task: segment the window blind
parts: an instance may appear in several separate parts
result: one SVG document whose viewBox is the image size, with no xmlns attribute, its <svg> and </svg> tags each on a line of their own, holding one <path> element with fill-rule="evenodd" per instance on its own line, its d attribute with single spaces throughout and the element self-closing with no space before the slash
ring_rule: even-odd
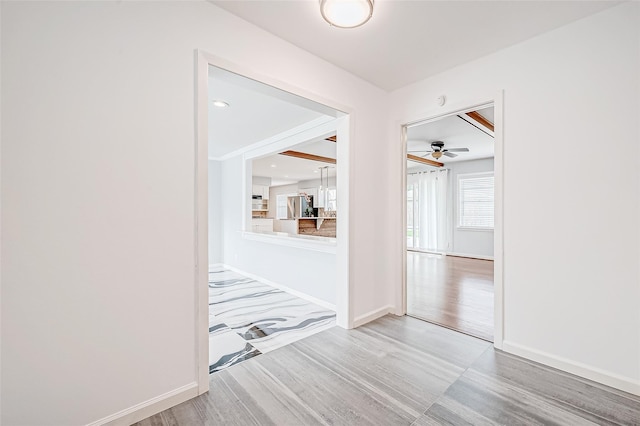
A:
<svg viewBox="0 0 640 426">
<path fill-rule="evenodd" d="M 459 193 L 458 215 L 459 219 L 458 226 L 472 228 L 494 228 L 494 175 L 484 174 L 482 175 L 460 175 L 458 179 Z"/>
</svg>

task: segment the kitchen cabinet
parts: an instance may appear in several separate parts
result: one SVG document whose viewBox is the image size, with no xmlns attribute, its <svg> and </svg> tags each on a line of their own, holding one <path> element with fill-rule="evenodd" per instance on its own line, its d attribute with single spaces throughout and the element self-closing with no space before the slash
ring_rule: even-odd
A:
<svg viewBox="0 0 640 426">
<path fill-rule="evenodd" d="M 252 221 L 252 231 L 255 232 L 273 232 L 273 219 L 259 218 L 253 218 Z"/>
<path fill-rule="evenodd" d="M 252 211 L 268 211 L 268 200 L 260 199 L 252 199 Z"/>
<path fill-rule="evenodd" d="M 264 185 L 252 185 L 252 196 L 258 196 L 262 197 L 263 200 L 268 200 L 269 198 L 269 188 L 271 187 Z"/>
</svg>

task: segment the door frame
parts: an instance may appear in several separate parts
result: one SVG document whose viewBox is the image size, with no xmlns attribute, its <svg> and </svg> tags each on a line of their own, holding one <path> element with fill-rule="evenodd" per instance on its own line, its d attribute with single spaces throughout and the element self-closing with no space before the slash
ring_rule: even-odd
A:
<svg viewBox="0 0 640 426">
<path fill-rule="evenodd" d="M 503 249 L 504 235 L 504 138 L 503 117 L 504 112 L 503 91 L 501 90 L 496 93 L 482 97 L 457 103 L 401 120 L 397 123 L 396 127 L 400 132 L 400 139 L 402 148 L 401 181 L 400 193 L 402 214 L 401 247 L 401 284 L 396 292 L 397 315 L 406 315 L 407 311 L 407 243 L 406 238 L 407 216 L 407 196 L 406 192 L 407 178 L 407 126 L 430 122 L 449 116 L 471 111 L 485 106 L 494 105 L 494 234 L 494 347 L 502 350 L 504 339 L 504 253 Z"/>
<path fill-rule="evenodd" d="M 208 160 L 208 66 L 211 65 L 280 89 L 324 105 L 342 113 L 337 129 L 337 135 L 341 142 L 337 144 L 337 172 L 338 202 L 341 219 L 337 223 L 336 254 L 336 322 L 338 326 L 348 329 L 354 327 L 354 315 L 352 295 L 353 276 L 350 266 L 352 233 L 350 225 L 354 220 L 354 213 L 350 208 L 350 194 L 352 190 L 353 181 L 350 177 L 350 172 L 353 168 L 354 159 L 352 155 L 354 137 L 353 108 L 344 105 L 335 100 L 324 98 L 300 88 L 271 77 L 265 76 L 248 67 L 236 64 L 197 48 L 195 54 L 195 154 L 194 163 L 195 167 L 194 184 L 195 197 L 194 206 L 194 243 L 195 266 L 194 270 L 195 296 L 195 337 L 196 377 L 198 385 L 198 395 L 209 391 L 208 278 Z"/>
</svg>

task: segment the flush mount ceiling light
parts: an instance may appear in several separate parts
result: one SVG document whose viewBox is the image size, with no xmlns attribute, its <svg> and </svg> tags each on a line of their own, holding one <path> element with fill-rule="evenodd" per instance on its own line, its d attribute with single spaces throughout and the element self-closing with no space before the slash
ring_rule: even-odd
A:
<svg viewBox="0 0 640 426">
<path fill-rule="evenodd" d="M 370 19 L 373 13 L 373 6 L 374 0 L 320 0 L 320 10 L 323 18 L 331 25 L 340 28 L 354 28 L 363 25 Z"/>
<path fill-rule="evenodd" d="M 222 108 L 229 107 L 229 103 L 226 102 L 221 100 L 213 100 L 212 103 L 215 107 Z"/>
</svg>

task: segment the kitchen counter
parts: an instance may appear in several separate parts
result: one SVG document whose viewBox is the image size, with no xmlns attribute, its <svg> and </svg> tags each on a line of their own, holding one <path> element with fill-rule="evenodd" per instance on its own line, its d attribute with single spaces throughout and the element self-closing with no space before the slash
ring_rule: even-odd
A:
<svg viewBox="0 0 640 426">
<path fill-rule="evenodd" d="M 297 217 L 294 219 L 338 219 L 335 217 Z"/>
</svg>

